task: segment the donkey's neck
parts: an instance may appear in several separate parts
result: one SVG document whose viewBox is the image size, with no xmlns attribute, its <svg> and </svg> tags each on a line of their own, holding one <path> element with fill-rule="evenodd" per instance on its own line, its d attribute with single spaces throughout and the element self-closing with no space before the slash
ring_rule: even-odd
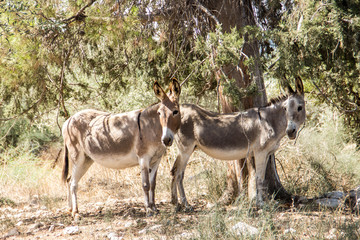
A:
<svg viewBox="0 0 360 240">
<path fill-rule="evenodd" d="M 282 107 L 283 101 L 272 104 L 264 109 L 263 110 L 264 114 L 264 118 L 267 122 L 273 129 L 276 135 L 276 138 L 280 139 L 286 135 L 287 120 L 286 113 L 285 109 Z"/>
<path fill-rule="evenodd" d="M 161 126 L 159 120 L 159 116 L 157 112 L 159 108 L 160 104 L 161 103 L 157 103 L 146 108 L 140 113 L 141 115 L 140 117 L 141 127 L 150 127 L 154 129 L 159 128 L 161 129 Z"/>
</svg>

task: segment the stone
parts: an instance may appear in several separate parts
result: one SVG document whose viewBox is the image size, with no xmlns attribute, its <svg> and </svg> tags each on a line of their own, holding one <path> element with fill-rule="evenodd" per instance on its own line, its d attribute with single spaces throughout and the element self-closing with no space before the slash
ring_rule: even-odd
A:
<svg viewBox="0 0 360 240">
<path fill-rule="evenodd" d="M 20 222 L 16 223 L 16 226 L 20 226 L 24 224 L 24 222 L 22 221 L 18 221 Z"/>
<path fill-rule="evenodd" d="M 72 235 L 79 234 L 80 230 L 79 232 L 79 227 L 77 226 L 68 226 L 70 227 L 66 227 L 63 231 L 64 234 L 68 235 Z"/>
<path fill-rule="evenodd" d="M 329 232 L 325 237 L 325 239 L 337 239 L 337 238 L 336 234 L 337 230 L 336 228 L 333 228 L 329 230 Z"/>
<path fill-rule="evenodd" d="M 44 226 L 44 224 L 40 222 L 32 224 L 29 228 L 30 231 L 33 231 L 40 228 Z"/>
<path fill-rule="evenodd" d="M 150 231 L 153 231 L 158 229 L 162 227 L 162 225 L 158 224 L 159 225 L 154 225 L 150 227 L 149 228 Z"/>
<path fill-rule="evenodd" d="M 16 228 L 14 228 L 12 229 L 6 233 L 3 237 L 5 239 L 9 237 L 16 236 L 20 235 L 20 233 L 18 229 Z"/>
<path fill-rule="evenodd" d="M 126 228 L 128 228 L 132 226 L 133 224 L 133 222 L 129 221 L 125 223 L 124 226 Z"/>
<path fill-rule="evenodd" d="M 258 234 L 259 234 L 259 230 L 256 228 L 250 225 L 243 222 L 239 222 L 233 226 L 232 229 L 235 233 L 237 235 L 247 235 L 254 236 Z"/>
<path fill-rule="evenodd" d="M 284 234 L 288 234 L 288 233 L 292 234 L 296 233 L 296 230 L 292 228 L 289 228 L 284 230 Z"/>
<path fill-rule="evenodd" d="M 318 205 L 326 207 L 331 208 L 337 208 L 342 205 L 342 200 L 340 199 L 326 198 L 323 198 L 315 200 L 315 203 L 320 204 Z"/>
<path fill-rule="evenodd" d="M 55 225 L 51 225 L 48 230 L 49 232 L 53 232 L 55 229 Z"/>
<path fill-rule="evenodd" d="M 111 232 L 107 234 L 107 238 L 111 240 L 121 240 L 124 238 L 118 235 L 118 234 L 114 232 Z"/>
<path fill-rule="evenodd" d="M 323 198 L 338 199 L 342 199 L 347 195 L 343 192 L 339 191 L 332 191 L 334 192 L 330 192 L 323 195 Z"/>
<path fill-rule="evenodd" d="M 188 232 L 184 232 L 180 234 L 180 239 L 188 239 L 193 237 L 193 234 Z"/>
</svg>

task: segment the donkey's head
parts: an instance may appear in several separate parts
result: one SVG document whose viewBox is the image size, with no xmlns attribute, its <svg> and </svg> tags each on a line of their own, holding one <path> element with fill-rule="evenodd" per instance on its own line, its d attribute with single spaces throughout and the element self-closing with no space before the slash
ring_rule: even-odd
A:
<svg viewBox="0 0 360 240">
<path fill-rule="evenodd" d="M 298 131 L 301 124 L 304 123 L 306 114 L 305 109 L 304 93 L 304 89 L 302 81 L 300 77 L 296 77 L 296 89 L 294 92 L 288 83 L 285 90 L 289 96 L 287 100 L 283 103 L 283 106 L 286 112 L 287 124 L 286 132 L 289 138 L 291 139 L 295 139 Z"/>
<path fill-rule="evenodd" d="M 162 135 L 161 140 L 163 145 L 167 146 L 171 146 L 173 142 L 174 135 L 180 127 L 181 122 L 181 118 L 179 104 L 178 102 L 180 93 L 181 93 L 181 89 L 180 85 L 177 80 L 173 79 L 169 86 L 169 94 L 168 96 L 156 81 L 153 87 L 156 97 L 161 101 L 158 110 L 159 117 L 162 128 Z"/>
</svg>

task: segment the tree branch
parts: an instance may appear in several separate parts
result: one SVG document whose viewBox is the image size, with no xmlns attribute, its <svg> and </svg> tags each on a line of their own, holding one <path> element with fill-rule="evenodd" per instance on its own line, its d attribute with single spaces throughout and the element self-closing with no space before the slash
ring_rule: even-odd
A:
<svg viewBox="0 0 360 240">
<path fill-rule="evenodd" d="M 343 108 L 339 106 L 335 103 L 329 98 L 326 95 L 317 85 L 313 80 L 311 80 L 313 84 L 323 97 L 327 102 L 334 106 L 341 112 L 349 113 L 353 113 L 357 111 L 358 111 L 358 105 L 354 103 L 349 102 L 350 104 L 355 105 L 355 108 L 351 110 L 348 110 Z"/>
<path fill-rule="evenodd" d="M 69 24 L 74 21 L 81 21 L 86 18 L 86 16 L 84 12 L 86 8 L 90 7 L 96 0 L 90 0 L 88 4 L 87 4 L 83 7 L 74 15 L 68 18 L 63 20 L 63 22 L 67 22 L 65 23 Z"/>
<path fill-rule="evenodd" d="M 7 121 L 15 119 L 25 114 L 30 111 L 30 110 L 34 108 L 42 101 L 46 91 L 46 87 L 45 89 L 42 93 L 39 99 L 31 106 L 30 107 L 19 114 L 15 116 L 8 118 L 0 118 L 0 121 Z"/>
<path fill-rule="evenodd" d="M 207 15 L 212 19 L 215 21 L 216 25 L 221 25 L 221 24 L 217 17 L 210 12 L 210 10 L 203 5 L 198 1 L 196 0 L 195 3 L 196 1 L 196 6 Z"/>
</svg>

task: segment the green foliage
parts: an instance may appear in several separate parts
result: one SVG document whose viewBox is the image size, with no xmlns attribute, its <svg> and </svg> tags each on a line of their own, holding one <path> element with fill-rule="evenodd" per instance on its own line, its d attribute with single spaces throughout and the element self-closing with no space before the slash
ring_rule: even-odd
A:
<svg viewBox="0 0 360 240">
<path fill-rule="evenodd" d="M 278 61 L 273 71 L 273 75 L 281 79 L 284 74 L 291 75 L 300 75 L 312 84 L 312 92 L 319 101 L 328 103 L 345 114 L 344 122 L 348 126 L 348 130 L 356 141 L 360 144 L 360 80 L 359 82 L 360 72 L 359 58 L 360 54 L 360 15 L 358 10 L 360 7 L 359 3 L 348 1 L 342 2 L 341 4 L 336 1 L 312 1 L 304 0 L 294 5 L 293 11 L 287 12 L 283 17 L 282 21 L 279 26 L 274 32 L 273 38 L 276 45 L 275 57 Z"/>
<path fill-rule="evenodd" d="M 235 79 L 229 77 L 225 72 L 223 68 L 226 66 L 230 66 L 235 70 L 241 61 L 242 61 L 248 65 L 250 70 L 252 69 L 252 63 L 253 59 L 244 57 L 242 51 L 245 43 L 244 36 L 246 35 L 249 41 L 253 38 L 258 38 L 259 33 L 258 28 L 250 27 L 246 27 L 243 29 L 239 29 L 233 28 L 230 33 L 224 33 L 219 25 L 215 32 L 210 32 L 206 38 L 200 36 L 196 39 L 194 49 L 194 56 L 196 59 L 194 62 L 195 66 L 192 66 L 193 69 L 199 69 L 197 74 L 199 75 L 199 79 L 192 79 L 190 84 L 194 84 L 195 89 L 197 87 L 199 92 L 204 92 L 203 78 L 207 80 L 209 86 L 207 90 L 212 89 L 220 84 L 223 86 L 223 94 L 231 98 L 234 105 L 238 106 L 243 98 L 256 95 L 257 93 L 257 88 L 255 83 L 250 84 L 248 87 L 240 88 L 238 86 Z M 220 80 L 218 83 L 215 77 L 216 73 L 220 75 Z"/>
<path fill-rule="evenodd" d="M 4 150 L 10 148 L 19 146 L 25 150 L 29 150 L 37 154 L 40 150 L 43 150 L 43 146 L 52 142 L 58 138 L 53 132 L 55 132 L 47 125 L 42 122 L 36 121 L 31 122 L 28 118 L 19 118 L 17 119 L 11 120 L 4 123 L 0 128 L 0 153 Z M 0 159 L 2 158 L 0 155 Z"/>
</svg>

